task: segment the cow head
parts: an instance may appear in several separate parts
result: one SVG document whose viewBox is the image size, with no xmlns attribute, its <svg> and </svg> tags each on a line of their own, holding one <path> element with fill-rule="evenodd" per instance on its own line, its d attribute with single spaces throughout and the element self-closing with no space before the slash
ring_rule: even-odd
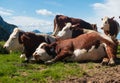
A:
<svg viewBox="0 0 120 83">
<path fill-rule="evenodd" d="M 114 20 L 114 17 L 111 18 L 105 17 L 103 19 L 102 17 L 103 27 L 100 29 L 107 30 L 108 31 L 110 26 L 110 22 Z"/>
<path fill-rule="evenodd" d="M 51 57 L 46 51 L 47 47 L 47 43 L 43 43 L 45 42 L 41 43 L 33 54 L 33 57 L 38 61 L 46 61 L 52 59 L 52 55 Z"/>
<path fill-rule="evenodd" d="M 19 33 L 22 32 L 23 32 L 23 31 L 17 28 L 15 28 L 9 38 L 4 45 L 4 49 L 5 48 L 10 51 L 18 50 L 22 51 L 23 47 L 21 43 L 20 45 L 19 38 Z"/>
<path fill-rule="evenodd" d="M 70 23 L 66 23 L 66 24 L 65 28 L 64 26 L 62 30 L 58 32 L 57 36 L 62 39 L 67 39 L 72 37 L 72 29 L 71 31 L 72 24 Z"/>
</svg>

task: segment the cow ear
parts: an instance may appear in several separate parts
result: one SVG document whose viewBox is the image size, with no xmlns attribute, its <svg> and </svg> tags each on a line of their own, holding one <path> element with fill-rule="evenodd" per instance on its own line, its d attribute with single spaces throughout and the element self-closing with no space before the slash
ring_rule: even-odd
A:
<svg viewBox="0 0 120 83">
<path fill-rule="evenodd" d="M 23 33 L 21 32 L 19 32 L 18 40 L 21 45 L 23 42 L 22 37 Z"/>
<path fill-rule="evenodd" d="M 49 45 L 50 48 L 55 48 L 57 44 L 55 41 L 54 43 L 50 44 Z"/>
<path fill-rule="evenodd" d="M 26 34 L 25 34 L 23 34 L 20 38 L 20 42 L 25 43 L 23 42 L 28 43 L 30 39 Z"/>
<path fill-rule="evenodd" d="M 72 25 L 70 28 L 70 30 L 73 30 L 76 26 L 77 25 Z"/>
<path fill-rule="evenodd" d="M 111 20 L 112 20 L 116 17 L 112 17 Z"/>
</svg>

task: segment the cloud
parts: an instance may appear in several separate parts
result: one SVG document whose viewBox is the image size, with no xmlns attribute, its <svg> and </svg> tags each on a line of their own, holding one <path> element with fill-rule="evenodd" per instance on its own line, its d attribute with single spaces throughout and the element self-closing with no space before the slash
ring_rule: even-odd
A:
<svg viewBox="0 0 120 83">
<path fill-rule="evenodd" d="M 93 4 L 93 7 L 95 11 L 98 16 L 119 16 L 120 14 L 120 0 L 104 0 L 104 2 L 102 3 L 97 3 Z"/>
<path fill-rule="evenodd" d="M 28 31 L 32 31 L 36 29 L 42 32 L 49 32 L 53 30 L 53 26 L 52 22 L 45 20 L 41 20 L 33 17 L 21 16 L 16 16 L 12 17 L 8 19 L 7 18 L 7 22 L 11 23 L 16 25 L 23 30 Z"/>
<path fill-rule="evenodd" d="M 36 13 L 41 15 L 50 16 L 54 16 L 55 14 L 53 12 L 49 11 L 46 9 L 39 9 L 41 10 L 36 10 Z"/>
<path fill-rule="evenodd" d="M 15 11 L 7 9 L 0 7 L 0 15 L 5 16 L 9 16 L 13 15 L 13 12 Z"/>
<path fill-rule="evenodd" d="M 95 3 L 92 5 L 95 13 L 94 18 L 96 20 L 93 20 L 97 22 L 97 25 L 99 25 L 99 27 L 103 26 L 102 25 L 101 18 L 105 17 L 106 16 L 111 17 L 115 16 L 115 20 L 117 20 L 120 24 L 120 19 L 118 18 L 120 15 L 120 0 L 104 0 L 104 2 L 102 3 Z M 100 31 L 100 28 L 99 29 L 98 27 L 99 31 Z M 120 34 L 118 35 L 120 36 Z M 93 18 L 92 17 L 92 19 L 93 19 Z M 98 18 L 99 18 L 99 19 L 98 20 Z M 119 37 L 119 38 L 120 38 L 120 37 Z"/>
<path fill-rule="evenodd" d="M 53 12 L 46 9 L 38 9 L 40 10 L 36 10 L 36 13 L 40 15 L 47 16 L 54 16 L 58 14 L 64 15 L 61 13 L 56 13 L 58 12 L 53 13 Z"/>
</svg>

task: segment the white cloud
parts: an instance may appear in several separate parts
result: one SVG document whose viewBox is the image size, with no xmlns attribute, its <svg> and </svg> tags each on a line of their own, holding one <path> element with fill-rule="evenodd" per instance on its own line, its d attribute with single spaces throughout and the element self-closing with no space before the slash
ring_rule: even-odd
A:
<svg viewBox="0 0 120 83">
<path fill-rule="evenodd" d="M 28 31 L 32 31 L 36 29 L 42 32 L 49 32 L 53 30 L 53 26 L 52 22 L 45 20 L 41 20 L 33 17 L 19 16 L 16 16 L 12 17 L 8 19 L 7 18 L 7 22 L 11 23 L 16 25 L 23 30 Z"/>
<path fill-rule="evenodd" d="M 38 9 L 40 10 L 36 10 L 36 13 L 40 15 L 47 16 L 54 16 L 58 14 L 64 15 L 61 13 L 53 12 L 46 9 Z"/>
<path fill-rule="evenodd" d="M 36 13 L 41 15 L 50 16 L 54 16 L 55 14 L 53 12 L 49 11 L 46 9 L 39 9 L 41 10 L 36 10 Z"/>
<path fill-rule="evenodd" d="M 95 3 L 93 4 L 93 9 L 94 9 L 95 15 L 94 15 L 94 18 L 96 23 L 97 22 L 97 25 L 99 25 L 99 27 L 101 27 L 102 26 L 101 18 L 105 17 L 105 16 L 112 17 L 115 16 L 115 20 L 117 20 L 120 23 L 120 19 L 118 18 L 120 16 L 120 0 L 104 0 L 104 2 L 103 3 Z M 119 36 L 120 36 L 120 33 Z M 99 29 L 100 30 L 100 28 Z M 93 18 L 92 18 L 93 19 Z M 99 18 L 99 19 L 98 19 Z M 94 20 L 93 20 L 94 21 Z"/>
<path fill-rule="evenodd" d="M 5 16 L 11 16 L 14 11 L 12 10 L 7 9 L 0 7 L 0 15 Z"/>
<path fill-rule="evenodd" d="M 94 9 L 97 15 L 100 16 L 119 16 L 120 14 L 120 0 L 105 0 L 104 3 L 97 3 L 93 4 Z"/>
</svg>

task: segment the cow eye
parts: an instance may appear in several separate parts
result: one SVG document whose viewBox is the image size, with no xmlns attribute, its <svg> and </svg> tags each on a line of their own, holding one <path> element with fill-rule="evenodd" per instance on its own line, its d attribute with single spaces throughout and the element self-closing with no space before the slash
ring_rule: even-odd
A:
<svg viewBox="0 0 120 83">
<path fill-rule="evenodd" d="M 107 20 L 105 23 L 106 24 L 108 24 Z"/>
</svg>

